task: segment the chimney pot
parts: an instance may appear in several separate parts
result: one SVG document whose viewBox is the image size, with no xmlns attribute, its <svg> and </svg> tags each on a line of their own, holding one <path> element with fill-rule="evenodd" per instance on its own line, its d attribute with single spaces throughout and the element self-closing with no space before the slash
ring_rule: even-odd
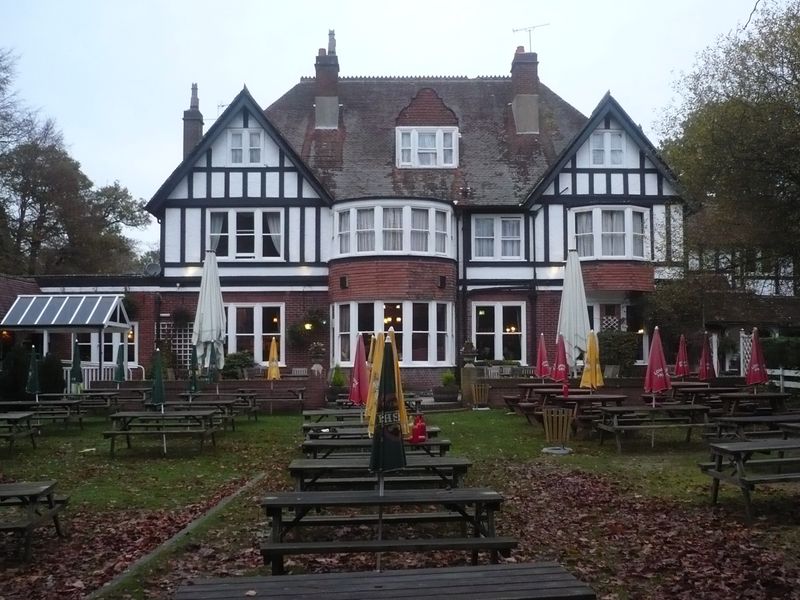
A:
<svg viewBox="0 0 800 600">
<path fill-rule="evenodd" d="M 326 57 L 326 49 L 324 48 L 319 48 L 318 52 L 318 56 L 324 57 L 325 55 Z"/>
<path fill-rule="evenodd" d="M 339 120 L 338 79 L 339 66 L 338 59 L 335 50 L 335 44 L 334 31 L 329 29 L 329 44 L 327 54 L 324 48 L 320 48 L 315 64 L 315 129 L 338 129 Z"/>
<path fill-rule="evenodd" d="M 191 87 L 191 94 L 189 110 L 184 111 L 183 118 L 184 125 L 183 130 L 183 157 L 186 158 L 201 140 L 203 135 L 203 116 L 199 109 L 198 88 L 197 84 L 193 83 Z"/>
<path fill-rule="evenodd" d="M 524 46 L 520 46 L 517 46 L 515 54 L 521 54 L 525 52 L 524 50 Z"/>
</svg>

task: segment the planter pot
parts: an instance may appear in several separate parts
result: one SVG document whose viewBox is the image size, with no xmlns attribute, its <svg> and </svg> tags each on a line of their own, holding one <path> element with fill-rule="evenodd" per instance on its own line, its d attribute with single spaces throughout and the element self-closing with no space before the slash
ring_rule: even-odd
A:
<svg viewBox="0 0 800 600">
<path fill-rule="evenodd" d="M 336 402 L 339 396 L 348 394 L 350 388 L 343 386 L 333 386 L 327 388 L 325 392 L 325 397 L 328 402 Z"/>
<path fill-rule="evenodd" d="M 432 394 L 434 402 L 457 402 L 459 397 L 459 388 L 456 386 L 440 386 L 432 388 Z"/>
</svg>

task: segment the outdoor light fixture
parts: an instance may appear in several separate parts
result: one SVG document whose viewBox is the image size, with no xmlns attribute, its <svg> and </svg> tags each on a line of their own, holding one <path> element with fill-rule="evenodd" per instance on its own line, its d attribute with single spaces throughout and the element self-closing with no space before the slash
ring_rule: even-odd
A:
<svg viewBox="0 0 800 600">
<path fill-rule="evenodd" d="M 305 322 L 304 325 L 304 329 L 308 331 L 312 330 L 313 328 L 313 324 L 309 322 Z"/>
</svg>

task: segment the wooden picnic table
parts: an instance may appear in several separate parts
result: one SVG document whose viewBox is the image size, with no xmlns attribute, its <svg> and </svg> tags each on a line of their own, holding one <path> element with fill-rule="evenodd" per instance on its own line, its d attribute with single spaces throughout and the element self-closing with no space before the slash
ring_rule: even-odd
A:
<svg viewBox="0 0 800 600">
<path fill-rule="evenodd" d="M 283 557 L 288 554 L 408 551 L 455 549 L 471 550 L 475 564 L 478 550 L 484 549 L 492 551 L 492 561 L 497 563 L 497 552 L 502 549 L 510 549 L 516 545 L 516 540 L 496 537 L 494 513 L 500 508 L 504 498 L 499 492 L 484 488 L 458 488 L 454 489 L 429 489 L 385 490 L 381 493 L 375 490 L 317 491 L 279 492 L 267 494 L 261 502 L 270 523 L 270 537 L 262 546 L 262 554 L 266 564 L 272 564 L 272 575 L 283 574 Z M 320 542 L 300 540 L 288 542 L 287 534 L 295 529 L 343 524 L 366 524 L 419 523 L 454 522 L 471 527 L 470 537 L 447 537 L 416 539 L 396 539 L 386 532 L 379 539 L 357 540 L 337 537 L 334 541 Z M 407 509 L 416 506 L 413 512 L 399 514 L 389 509 Z M 336 509 L 346 509 L 348 514 L 335 513 Z M 366 513 L 352 511 L 367 509 Z"/>
<path fill-rule="evenodd" d="M 76 420 L 82 430 L 82 400 L 78 398 L 64 398 L 58 395 L 61 399 L 6 401 L 0 402 L 0 409 L 4 410 L 11 409 L 19 409 L 33 412 L 32 424 L 36 427 L 40 427 L 44 421 L 62 421 L 66 428 L 72 420 Z"/>
<path fill-rule="evenodd" d="M 520 392 L 520 402 L 531 402 L 534 394 L 537 390 L 546 389 L 553 389 L 557 388 L 560 392 L 562 387 L 558 387 L 558 384 L 554 382 L 524 382 L 516 384 Z"/>
<path fill-rule="evenodd" d="M 368 427 L 367 423 L 357 422 L 350 423 L 346 422 L 335 422 L 331 423 L 319 422 L 303 422 L 302 427 L 304 434 L 308 439 L 327 438 L 335 438 L 364 437 L 367 435 Z M 427 425 L 426 429 L 428 438 L 436 438 L 441 432 L 440 426 Z"/>
<path fill-rule="evenodd" d="M 377 475 L 369 470 L 370 457 L 366 453 L 364 457 L 351 458 L 295 459 L 291 461 L 288 468 L 291 476 L 296 481 L 296 490 L 307 490 L 315 487 L 322 477 L 345 477 L 349 475 L 367 478 L 377 484 Z M 400 478 L 420 472 L 437 477 L 442 483 L 451 487 L 459 487 L 472 463 L 469 459 L 463 457 L 410 455 L 406 457 L 406 467 L 389 475 Z"/>
<path fill-rule="evenodd" d="M 604 442 L 605 433 L 614 433 L 618 452 L 622 452 L 621 436 L 626 432 L 647 430 L 654 431 L 658 429 L 685 428 L 687 444 L 691 439 L 692 428 L 707 428 L 709 424 L 708 416 L 710 409 L 707 405 L 675 403 L 654 404 L 619 406 L 604 406 L 598 407 L 601 417 L 599 421 L 595 422 L 595 427 L 600 433 L 600 444 Z"/>
<path fill-rule="evenodd" d="M 736 393 L 742 389 L 734 386 L 688 386 L 690 387 L 677 388 L 673 397 L 678 398 L 690 403 L 693 403 L 699 400 L 702 403 L 707 403 L 709 399 L 723 393 Z"/>
<path fill-rule="evenodd" d="M 317 423 L 328 420 L 338 421 L 351 420 L 359 420 L 365 411 L 360 408 L 337 408 L 333 409 L 309 409 L 301 411 L 304 421 L 312 421 Z"/>
<path fill-rule="evenodd" d="M 747 522 L 752 522 L 752 510 L 750 492 L 757 484 L 795 482 L 800 481 L 800 458 L 797 454 L 786 456 L 793 451 L 800 451 L 800 437 L 782 440 L 762 439 L 746 441 L 724 442 L 716 442 L 709 444 L 712 462 L 699 464 L 701 471 L 712 477 L 711 495 L 712 505 L 717 503 L 720 480 L 739 487 L 743 495 Z"/>
<path fill-rule="evenodd" d="M 576 427 L 585 425 L 598 417 L 597 409 L 601 406 L 607 406 L 611 404 L 621 405 L 628 397 L 620 394 L 589 394 L 588 391 L 575 393 L 572 389 L 566 398 L 560 390 L 557 394 L 547 394 L 541 402 L 520 403 L 517 408 L 526 418 L 530 424 L 535 424 L 535 421 L 542 421 L 542 409 L 549 405 L 561 406 L 568 405 L 574 406 Z"/>
<path fill-rule="evenodd" d="M 359 452 L 369 451 L 373 445 L 373 439 L 364 436 L 360 438 L 320 439 L 308 439 L 303 442 L 301 448 L 305 455 L 309 455 L 313 458 L 327 458 L 331 456 L 337 458 L 341 452 L 361 451 Z M 406 453 L 418 449 L 431 456 L 437 455 L 445 456 L 451 445 L 450 439 L 433 438 L 422 442 L 413 444 L 409 443 L 405 444 Z"/>
<path fill-rule="evenodd" d="M 16 439 L 26 437 L 30 438 L 32 446 L 36 448 L 35 436 L 36 432 L 32 425 L 32 419 L 35 413 L 31 411 L 10 411 L 8 412 L 0 412 L 0 439 L 7 439 L 9 444 L 8 449 L 10 455 L 12 453 L 15 445 Z"/>
<path fill-rule="evenodd" d="M 6 483 L 0 484 L 0 531 L 10 531 L 22 534 L 23 544 L 23 549 L 22 553 L 25 560 L 30 560 L 33 531 L 40 526 L 52 519 L 57 533 L 59 537 L 66 537 L 59 520 L 58 514 L 66 505 L 68 498 L 55 496 L 55 488 L 58 483 L 54 480 L 47 481 Z"/>
<path fill-rule="evenodd" d="M 185 400 L 173 400 L 164 402 L 164 407 L 169 410 L 180 411 L 208 408 L 217 410 L 224 429 L 227 422 L 231 425 L 231 430 L 235 432 L 235 420 L 234 409 L 238 402 L 236 398 L 220 397 L 207 397 L 203 396 L 195 398 L 193 401 Z M 159 405 L 148 404 L 146 407 L 152 409 L 159 410 Z"/>
<path fill-rule="evenodd" d="M 596 600 L 596 595 L 590 587 L 577 579 L 556 562 L 513 563 L 453 567 L 329 573 L 305 574 L 281 578 L 267 577 L 230 577 L 190 581 L 176 590 L 175 600 L 237 600 L 247 597 L 252 590 L 257 598 L 270 598 L 286 600 L 443 600 L 469 598 L 473 600 L 495 600 L 499 598 L 510 600 Z"/>
<path fill-rule="evenodd" d="M 127 447 L 131 447 L 130 440 L 131 436 L 148 435 L 166 438 L 190 436 L 199 438 L 201 452 L 206 436 L 210 437 L 213 446 L 215 443 L 215 433 L 219 431 L 213 422 L 218 413 L 215 409 L 192 409 L 188 410 L 157 412 L 153 411 L 122 411 L 110 415 L 112 430 L 103 432 L 104 438 L 111 439 L 110 454 L 114 455 L 116 437 L 125 436 Z"/>
<path fill-rule="evenodd" d="M 785 402 L 791 395 L 787 393 L 766 391 L 757 393 L 747 392 L 725 393 L 719 394 L 720 399 L 723 403 L 723 411 L 729 415 L 735 415 L 742 404 L 757 404 L 759 409 L 764 410 L 768 410 L 774 413 L 780 413 L 786 411 Z"/>
<path fill-rule="evenodd" d="M 733 435 L 741 439 L 749 439 L 753 437 L 770 437 L 782 434 L 781 424 L 787 424 L 800 423 L 800 412 L 780 414 L 762 415 L 757 414 L 737 416 L 721 416 L 713 419 L 717 426 L 717 437 L 721 438 L 728 431 L 733 430 Z M 766 425 L 767 430 L 754 428 Z"/>
</svg>

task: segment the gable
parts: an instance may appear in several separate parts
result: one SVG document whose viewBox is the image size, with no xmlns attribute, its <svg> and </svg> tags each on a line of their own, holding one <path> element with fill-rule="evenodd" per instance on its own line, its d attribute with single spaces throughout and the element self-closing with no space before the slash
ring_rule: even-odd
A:
<svg viewBox="0 0 800 600">
<path fill-rule="evenodd" d="M 329 195 L 296 153 L 270 122 L 245 88 L 234 100 L 203 137 L 201 141 L 165 182 L 146 206 L 147 210 L 157 216 L 163 215 L 167 201 L 172 206 L 178 204 L 197 205 L 205 200 L 228 198 L 237 200 L 242 199 L 276 200 L 288 198 L 305 198 L 330 203 Z M 239 149 L 238 161 L 234 159 L 233 151 Z M 253 161 L 251 151 L 258 152 Z M 258 143 L 252 142 L 257 137 Z"/>
<path fill-rule="evenodd" d="M 401 110 L 396 122 L 396 126 L 458 126 L 458 120 L 455 114 L 443 101 L 432 88 L 422 88 L 408 105 Z"/>
</svg>

